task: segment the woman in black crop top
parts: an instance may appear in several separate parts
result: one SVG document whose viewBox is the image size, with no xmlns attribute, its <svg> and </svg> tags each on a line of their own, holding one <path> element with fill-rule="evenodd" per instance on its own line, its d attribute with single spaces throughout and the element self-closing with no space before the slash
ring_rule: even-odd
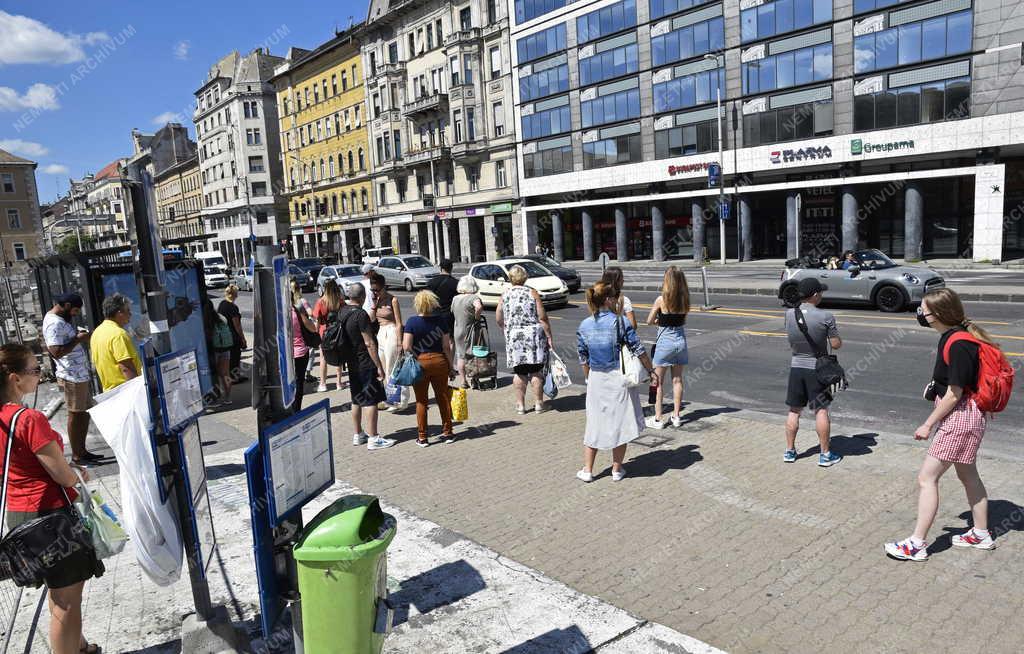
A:
<svg viewBox="0 0 1024 654">
<path fill-rule="evenodd" d="M 647 319 L 647 325 L 657 325 L 659 329 L 652 356 L 659 382 L 656 394 L 655 415 L 647 420 L 647 426 L 656 429 L 663 429 L 668 421 L 663 418 L 662 411 L 664 388 L 664 375 L 671 369 L 673 400 L 672 424 L 677 427 L 681 425 L 680 413 L 683 389 L 682 382 L 683 366 L 688 363 L 688 352 L 685 331 L 686 316 L 690 307 L 690 296 L 685 276 L 682 270 L 673 265 L 665 271 L 662 295 L 656 299 Z"/>
</svg>

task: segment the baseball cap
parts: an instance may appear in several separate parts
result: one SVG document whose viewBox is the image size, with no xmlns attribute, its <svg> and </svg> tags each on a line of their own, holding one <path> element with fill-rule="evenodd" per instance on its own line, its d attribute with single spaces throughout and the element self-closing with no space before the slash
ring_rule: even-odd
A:
<svg viewBox="0 0 1024 654">
<path fill-rule="evenodd" d="M 373 264 L 369 263 L 364 263 L 366 264 L 363 264 L 360 270 L 364 275 L 374 270 L 375 268 Z"/>
<path fill-rule="evenodd" d="M 78 293 L 68 292 L 54 296 L 54 303 L 59 305 L 68 304 L 76 308 L 83 308 L 83 299 Z"/>
<path fill-rule="evenodd" d="M 799 294 L 802 299 L 810 297 L 817 293 L 823 292 L 828 289 L 827 285 L 823 284 L 816 278 L 811 277 L 800 280 L 798 287 Z"/>
</svg>

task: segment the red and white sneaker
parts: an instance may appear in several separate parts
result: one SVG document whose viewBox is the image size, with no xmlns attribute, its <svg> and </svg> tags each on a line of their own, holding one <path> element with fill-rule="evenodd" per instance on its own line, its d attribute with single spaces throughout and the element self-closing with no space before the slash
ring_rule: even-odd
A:
<svg viewBox="0 0 1024 654">
<path fill-rule="evenodd" d="M 972 528 L 966 532 L 952 537 L 952 545 L 958 547 L 971 547 L 979 549 L 988 550 L 995 549 L 996 546 L 990 534 L 987 534 L 983 537 Z"/>
<path fill-rule="evenodd" d="M 886 554 L 893 558 L 901 560 L 918 561 L 924 561 L 928 559 L 927 546 L 927 542 L 916 548 L 911 542 L 909 538 L 896 542 L 886 543 L 884 547 Z"/>
</svg>

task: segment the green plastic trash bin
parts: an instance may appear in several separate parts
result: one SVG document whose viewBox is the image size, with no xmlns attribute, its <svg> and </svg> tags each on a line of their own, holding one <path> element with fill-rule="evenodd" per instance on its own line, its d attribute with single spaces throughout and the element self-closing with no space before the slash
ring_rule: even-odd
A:
<svg viewBox="0 0 1024 654">
<path fill-rule="evenodd" d="M 320 512 L 303 530 L 293 550 L 301 600 L 302 638 L 306 654 L 378 654 L 392 622 L 391 608 L 387 602 L 386 551 L 395 535 L 397 524 L 394 517 L 382 512 L 377 498 L 369 495 L 351 495 L 338 500 Z"/>
</svg>

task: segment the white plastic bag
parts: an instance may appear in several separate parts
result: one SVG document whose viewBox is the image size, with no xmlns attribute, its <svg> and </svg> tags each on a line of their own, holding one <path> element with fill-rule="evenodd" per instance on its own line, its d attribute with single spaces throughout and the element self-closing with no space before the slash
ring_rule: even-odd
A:
<svg viewBox="0 0 1024 654">
<path fill-rule="evenodd" d="M 171 502 L 161 503 L 149 431 L 151 422 L 147 389 L 143 378 L 137 377 L 97 397 L 97 405 L 89 410 L 92 419 L 115 456 L 120 469 L 119 475 L 123 525 L 133 543 L 137 559 L 146 575 L 156 584 L 162 586 L 170 585 L 180 577 L 183 560 L 183 546 Z"/>
<path fill-rule="evenodd" d="M 98 558 L 103 559 L 113 556 L 121 552 L 128 540 L 127 534 L 119 522 L 115 513 L 106 504 L 98 492 L 91 491 L 77 468 L 72 468 L 75 472 L 79 479 L 79 487 L 81 491 L 78 498 L 75 502 L 90 534 L 92 542 Z"/>
<path fill-rule="evenodd" d="M 566 366 L 554 350 L 550 350 L 549 368 L 552 379 L 556 388 L 561 390 L 570 386 L 572 382 Z"/>
</svg>

